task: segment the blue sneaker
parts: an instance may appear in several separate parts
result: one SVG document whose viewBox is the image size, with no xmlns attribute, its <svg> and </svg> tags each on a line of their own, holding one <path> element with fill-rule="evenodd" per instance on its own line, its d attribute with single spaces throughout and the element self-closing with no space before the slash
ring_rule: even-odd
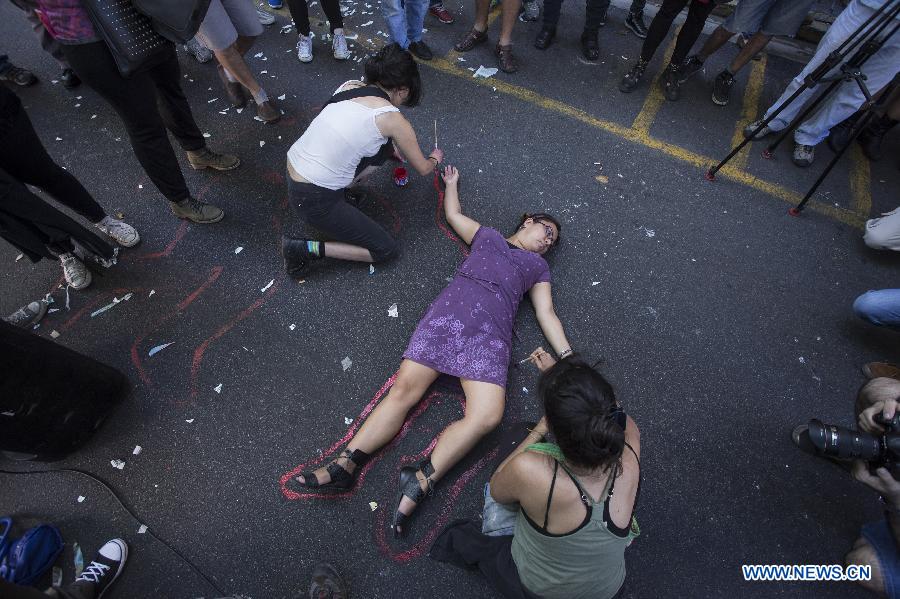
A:
<svg viewBox="0 0 900 599">
<path fill-rule="evenodd" d="M 267 0 L 268 6 L 273 9 L 281 9 L 283 6 L 283 0 Z"/>
</svg>

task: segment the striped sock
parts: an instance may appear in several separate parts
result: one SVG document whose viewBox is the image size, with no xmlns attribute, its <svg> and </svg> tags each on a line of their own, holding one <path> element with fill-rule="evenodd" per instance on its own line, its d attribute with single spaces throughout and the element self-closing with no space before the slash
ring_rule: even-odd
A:
<svg viewBox="0 0 900 599">
<path fill-rule="evenodd" d="M 323 257 L 324 253 L 324 243 L 319 241 L 307 240 L 306 245 L 307 252 L 312 256 L 317 257 Z"/>
</svg>

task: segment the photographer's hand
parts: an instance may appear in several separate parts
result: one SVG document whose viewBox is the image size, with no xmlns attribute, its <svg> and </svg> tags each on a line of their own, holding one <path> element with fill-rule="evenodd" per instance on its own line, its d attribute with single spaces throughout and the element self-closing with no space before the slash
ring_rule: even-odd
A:
<svg viewBox="0 0 900 599">
<path fill-rule="evenodd" d="M 897 481 L 886 468 L 881 467 L 876 470 L 875 475 L 869 472 L 867 464 L 860 460 L 855 460 L 852 469 L 852 474 L 856 480 L 865 484 L 879 493 L 894 511 L 900 511 L 900 481 Z"/>
<path fill-rule="evenodd" d="M 874 420 L 875 416 L 881 414 L 884 420 L 889 422 L 898 410 L 898 399 L 889 399 L 884 401 L 877 401 L 863 411 L 859 413 L 858 423 L 859 429 L 870 434 L 882 434 L 886 431 L 883 426 Z"/>
</svg>

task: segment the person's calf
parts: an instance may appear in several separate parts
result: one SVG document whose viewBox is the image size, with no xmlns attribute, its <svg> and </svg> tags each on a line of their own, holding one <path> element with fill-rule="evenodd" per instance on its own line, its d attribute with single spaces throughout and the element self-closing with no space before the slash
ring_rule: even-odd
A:
<svg viewBox="0 0 900 599">
<path fill-rule="evenodd" d="M 860 537 L 855 543 L 853 549 L 845 555 L 844 561 L 846 566 L 853 565 L 863 565 L 871 567 L 871 576 L 870 580 L 858 582 L 862 587 L 882 597 L 886 597 L 885 588 L 885 583 L 879 560 L 877 554 L 874 549 L 864 538 Z"/>
</svg>

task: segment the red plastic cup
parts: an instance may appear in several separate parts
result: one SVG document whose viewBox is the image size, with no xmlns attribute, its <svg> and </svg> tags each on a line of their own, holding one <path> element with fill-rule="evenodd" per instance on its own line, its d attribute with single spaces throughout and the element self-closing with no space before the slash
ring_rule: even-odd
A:
<svg viewBox="0 0 900 599">
<path fill-rule="evenodd" d="M 407 170 L 403 167 L 396 167 L 393 174 L 395 186 L 401 187 L 407 185 L 409 179 Z"/>
</svg>

